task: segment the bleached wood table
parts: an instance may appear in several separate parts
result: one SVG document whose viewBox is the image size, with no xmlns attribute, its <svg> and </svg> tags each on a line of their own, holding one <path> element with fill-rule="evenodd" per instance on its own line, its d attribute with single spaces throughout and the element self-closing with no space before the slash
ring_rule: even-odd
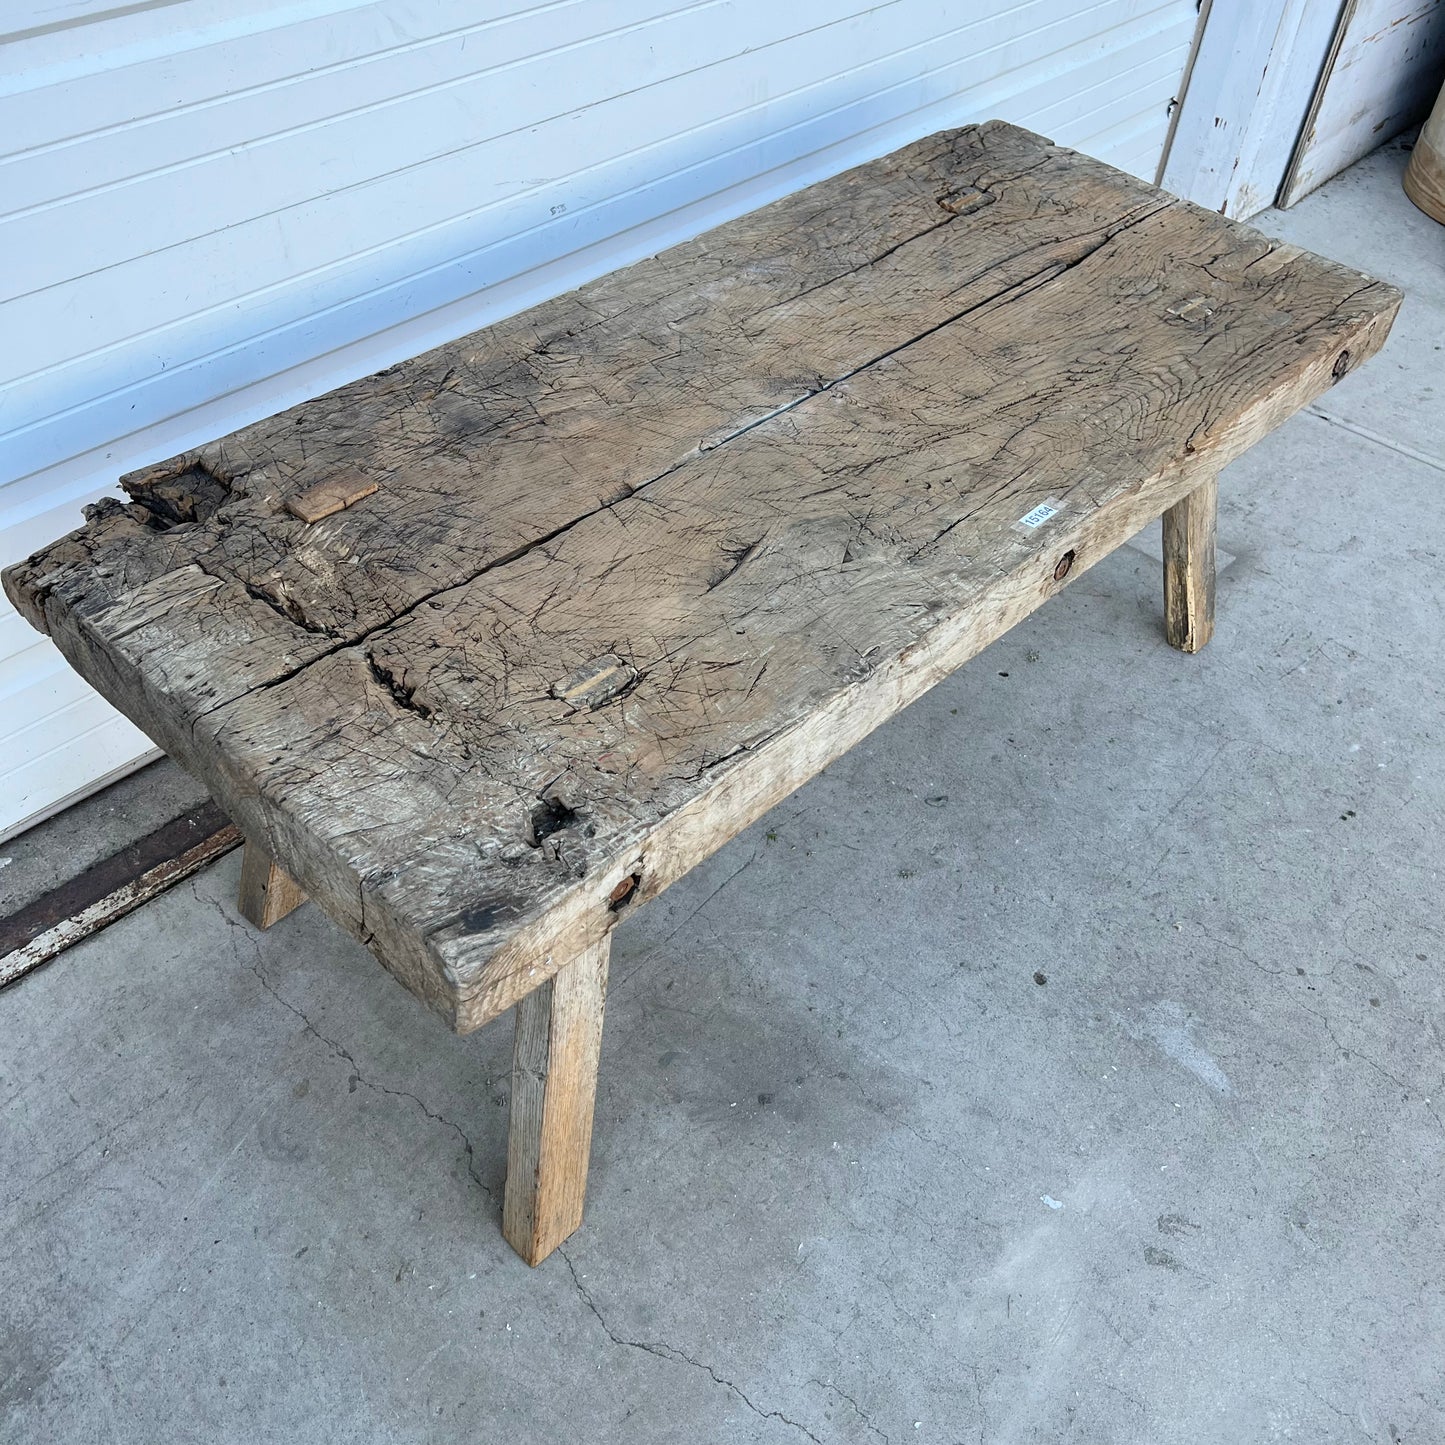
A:
<svg viewBox="0 0 1445 1445">
<path fill-rule="evenodd" d="M 800 784 L 1162 513 L 1166 635 L 1186 652 L 1204 645 L 1212 628 L 1215 478 L 1219 468 L 1377 349 L 1399 303 L 1392 288 L 1264 237 L 1016 128 L 997 123 L 935 135 L 450 345 L 123 480 L 131 500 L 92 507 L 86 526 L 5 574 L 7 594 L 101 692 L 209 786 L 246 835 L 243 909 L 264 926 L 308 895 L 460 1032 L 518 1007 L 504 1233 L 528 1262 L 540 1261 L 581 1222 L 611 929 Z"/>
</svg>

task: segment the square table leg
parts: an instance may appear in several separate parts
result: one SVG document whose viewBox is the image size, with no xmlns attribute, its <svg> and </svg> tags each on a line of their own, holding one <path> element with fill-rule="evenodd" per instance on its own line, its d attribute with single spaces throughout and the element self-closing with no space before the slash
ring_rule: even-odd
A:
<svg viewBox="0 0 1445 1445">
<path fill-rule="evenodd" d="M 1209 642 L 1214 629 L 1216 556 L 1217 478 L 1212 476 L 1163 513 L 1163 570 L 1166 638 L 1171 645 L 1187 653 L 1197 652 Z"/>
<path fill-rule="evenodd" d="M 307 901 L 307 894 L 277 865 L 263 847 L 248 839 L 244 844 L 238 906 L 240 913 L 257 928 L 266 930 Z"/>
<path fill-rule="evenodd" d="M 580 1226 L 583 1214 L 610 948 L 610 935 L 587 949 L 516 1006 L 510 1130 L 502 1228 L 507 1240 L 529 1265 L 537 1265 Z"/>
</svg>

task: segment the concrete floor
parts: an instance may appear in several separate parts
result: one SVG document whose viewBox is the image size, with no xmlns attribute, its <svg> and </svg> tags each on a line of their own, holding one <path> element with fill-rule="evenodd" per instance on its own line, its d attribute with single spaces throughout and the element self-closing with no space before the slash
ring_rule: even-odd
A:
<svg viewBox="0 0 1445 1445">
<path fill-rule="evenodd" d="M 1441 851 L 1445 801 L 1442 701 L 1445 235 L 1398 191 L 1404 152 L 1393 145 L 1264 228 L 1396 280 L 1410 295 L 1387 351 L 1228 471 L 1222 489 L 1220 627 L 1211 648 L 1191 660 L 1162 644 L 1156 564 L 1125 548 L 621 928 L 614 951 L 588 1220 L 565 1250 L 530 1272 L 499 1237 L 510 1028 L 455 1039 L 310 907 L 262 938 L 234 916 L 235 855 L 0 995 L 0 1439 L 16 1442 L 792 1442 L 1410 1442 L 1445 1440 Z"/>
</svg>

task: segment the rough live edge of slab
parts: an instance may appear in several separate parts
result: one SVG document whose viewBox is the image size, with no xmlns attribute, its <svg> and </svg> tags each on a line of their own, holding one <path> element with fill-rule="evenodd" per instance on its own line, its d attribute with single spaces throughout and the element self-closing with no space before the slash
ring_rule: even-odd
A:
<svg viewBox="0 0 1445 1445">
<path fill-rule="evenodd" d="M 7 590 L 91 681 L 192 770 L 316 901 L 461 1031 L 501 1013 L 860 738 L 981 649 L 1379 347 L 1399 302 L 1392 288 L 1284 246 L 1006 125 L 994 123 L 921 142 L 580 291 L 132 480 L 138 502 L 100 508 L 88 526 L 5 576 Z M 379 491 L 306 528 L 284 511 L 287 497 L 327 481 L 326 467 L 353 478 L 379 474 Z M 1019 520 L 1047 501 L 1055 513 L 1034 529 Z"/>
</svg>

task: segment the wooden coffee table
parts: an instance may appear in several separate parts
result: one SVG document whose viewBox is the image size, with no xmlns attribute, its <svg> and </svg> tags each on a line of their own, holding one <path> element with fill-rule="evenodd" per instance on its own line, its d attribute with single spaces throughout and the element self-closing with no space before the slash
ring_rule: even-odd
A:
<svg viewBox="0 0 1445 1445">
<path fill-rule="evenodd" d="M 933 136 L 466 338 L 122 480 L 129 497 L 90 508 L 87 525 L 5 574 L 6 592 L 88 681 L 208 785 L 245 834 L 244 911 L 266 925 L 308 895 L 459 1032 L 518 1007 L 504 1229 L 518 1253 L 535 1264 L 581 1223 L 610 937 L 620 921 L 1161 513 L 1164 517 L 1164 630 L 1176 648 L 1197 651 L 1212 631 L 1216 475 L 1220 468 L 1380 347 L 1400 299 L 1393 288 L 1275 241 L 1014 127 L 996 122 Z"/>
</svg>

